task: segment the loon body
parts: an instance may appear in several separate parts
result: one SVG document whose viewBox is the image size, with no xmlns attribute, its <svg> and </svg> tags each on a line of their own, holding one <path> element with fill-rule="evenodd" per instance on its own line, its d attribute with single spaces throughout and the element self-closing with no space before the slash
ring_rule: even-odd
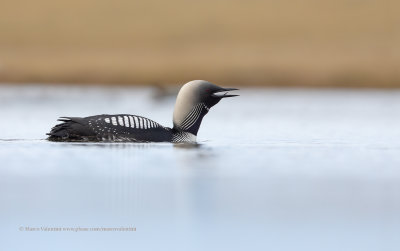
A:
<svg viewBox="0 0 400 251">
<path fill-rule="evenodd" d="M 173 117 L 173 128 L 165 127 L 150 119 L 139 116 L 126 114 L 108 115 L 107 114 L 85 117 L 61 117 L 58 121 L 63 122 L 53 127 L 47 135 L 49 135 L 48 140 L 53 141 L 106 141 L 129 142 L 195 142 L 199 128 L 203 118 L 208 112 L 212 106 L 216 105 L 222 98 L 238 96 L 229 94 L 226 92 L 238 89 L 232 88 L 223 88 L 206 81 L 200 80 L 197 80 L 186 83 L 180 90 L 176 100 Z"/>
</svg>

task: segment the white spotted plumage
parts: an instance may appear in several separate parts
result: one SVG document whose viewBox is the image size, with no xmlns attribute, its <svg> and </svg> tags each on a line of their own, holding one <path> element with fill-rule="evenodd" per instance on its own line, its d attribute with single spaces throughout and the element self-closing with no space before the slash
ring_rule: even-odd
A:
<svg viewBox="0 0 400 251">
<path fill-rule="evenodd" d="M 138 129 L 142 129 L 147 130 L 145 129 L 160 128 L 164 128 L 154 121 L 140 116 L 130 115 L 117 115 L 115 116 L 97 119 L 97 120 L 102 121 L 103 121 L 108 124 L 110 124 L 110 123 L 115 126 L 121 126 L 125 127 Z M 91 121 L 88 123 L 90 124 L 93 122 Z M 99 125 L 96 127 L 100 127 Z M 97 121 L 94 122 L 97 123 Z"/>
<path fill-rule="evenodd" d="M 146 129 L 147 129 L 147 120 L 144 118 L 142 118 L 143 122 L 143 128 Z"/>
<path fill-rule="evenodd" d="M 120 116 L 118 116 L 118 121 L 119 125 L 124 126 L 124 122 L 122 117 Z"/>
<path fill-rule="evenodd" d="M 112 120 L 112 124 L 116 126 L 117 124 L 116 117 L 112 117 L 111 120 Z"/>
<path fill-rule="evenodd" d="M 138 117 L 134 116 L 135 126 L 137 128 L 141 128 L 139 126 L 139 122 Z"/>
<path fill-rule="evenodd" d="M 128 116 L 124 116 L 124 119 L 125 127 L 130 127 L 129 122 Z"/>
<path fill-rule="evenodd" d="M 136 127 L 134 125 L 133 116 L 129 116 L 129 119 L 131 127 L 132 128 Z"/>
</svg>

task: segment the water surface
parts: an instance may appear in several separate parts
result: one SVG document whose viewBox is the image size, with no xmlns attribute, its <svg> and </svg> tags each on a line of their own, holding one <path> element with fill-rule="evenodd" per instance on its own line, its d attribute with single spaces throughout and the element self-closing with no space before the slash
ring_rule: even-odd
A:
<svg viewBox="0 0 400 251">
<path fill-rule="evenodd" d="M 400 250 L 400 212 L 400 91 L 349 90 L 241 89 L 240 97 L 222 100 L 204 119 L 198 135 L 199 144 L 194 146 L 164 143 L 57 143 L 44 141 L 45 135 L 60 116 L 86 116 L 98 114 L 129 113 L 148 117 L 166 126 L 171 126 L 174 96 L 159 96 L 150 88 L 43 87 L 45 86 L 0 86 L 0 223 L 0 250 L 263 250 Z M 115 227 L 136 227 L 136 231 L 107 231 L 101 232 L 77 231 L 25 231 L 25 227 Z"/>
</svg>

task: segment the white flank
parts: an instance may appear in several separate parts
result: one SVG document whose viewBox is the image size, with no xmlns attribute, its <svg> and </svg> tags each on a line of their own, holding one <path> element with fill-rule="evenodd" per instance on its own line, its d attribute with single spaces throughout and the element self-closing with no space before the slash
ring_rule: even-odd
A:
<svg viewBox="0 0 400 251">
<path fill-rule="evenodd" d="M 104 120 L 106 123 L 110 123 L 110 119 L 109 118 L 105 118 Z"/>
</svg>

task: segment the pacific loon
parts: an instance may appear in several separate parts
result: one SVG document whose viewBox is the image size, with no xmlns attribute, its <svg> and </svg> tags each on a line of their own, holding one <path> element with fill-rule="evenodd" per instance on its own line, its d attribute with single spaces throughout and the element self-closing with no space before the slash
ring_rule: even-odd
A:
<svg viewBox="0 0 400 251">
<path fill-rule="evenodd" d="M 63 122 L 53 127 L 47 135 L 49 135 L 48 140 L 53 141 L 107 141 L 130 142 L 195 142 L 200 125 L 204 116 L 208 113 L 209 109 L 218 103 L 222 98 L 238 96 L 239 95 L 228 94 L 228 91 L 239 90 L 234 88 L 223 88 L 203 80 L 196 80 L 186 83 L 180 90 L 177 97 L 173 114 L 173 128 L 164 127 L 156 122 L 147 118 L 135 115 L 124 114 L 110 115 L 106 114 L 86 117 L 61 117 L 57 120 Z"/>
</svg>

